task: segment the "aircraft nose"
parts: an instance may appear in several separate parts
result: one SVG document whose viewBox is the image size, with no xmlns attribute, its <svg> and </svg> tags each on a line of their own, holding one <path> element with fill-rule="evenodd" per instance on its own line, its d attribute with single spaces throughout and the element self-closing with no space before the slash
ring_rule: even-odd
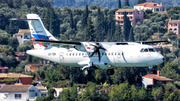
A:
<svg viewBox="0 0 180 101">
<path fill-rule="evenodd" d="M 159 64 L 165 61 L 165 59 L 163 55 L 159 54 L 158 55 L 158 59 L 157 60 L 159 61 L 157 61 Z"/>
</svg>

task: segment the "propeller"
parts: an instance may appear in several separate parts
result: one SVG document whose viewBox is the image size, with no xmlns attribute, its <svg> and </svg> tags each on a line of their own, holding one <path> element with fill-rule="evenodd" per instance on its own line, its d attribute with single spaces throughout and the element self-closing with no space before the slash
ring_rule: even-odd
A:
<svg viewBox="0 0 180 101">
<path fill-rule="evenodd" d="M 96 53 L 98 53 L 99 61 L 99 63 L 101 59 L 100 56 L 100 51 L 98 50 L 102 49 L 106 51 L 106 49 L 102 47 L 100 47 L 102 46 L 98 43 L 95 44 L 97 45 L 89 44 L 95 47 L 94 52 L 89 56 L 90 58 Z"/>
</svg>

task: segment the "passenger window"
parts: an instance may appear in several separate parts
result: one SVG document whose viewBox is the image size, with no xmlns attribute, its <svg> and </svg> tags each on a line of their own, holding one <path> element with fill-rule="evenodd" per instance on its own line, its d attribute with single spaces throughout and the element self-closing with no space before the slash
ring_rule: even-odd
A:
<svg viewBox="0 0 180 101">
<path fill-rule="evenodd" d="M 144 52 L 148 52 L 148 49 L 144 49 Z"/>
<path fill-rule="evenodd" d="M 84 56 L 84 53 L 82 53 L 82 56 Z"/>
<path fill-rule="evenodd" d="M 141 49 L 140 52 L 143 52 L 143 49 Z"/>
<path fill-rule="evenodd" d="M 69 56 L 71 56 L 71 53 L 69 53 Z"/>
<path fill-rule="evenodd" d="M 115 54 L 116 56 L 116 51 Z"/>
<path fill-rule="evenodd" d="M 118 55 L 120 55 L 120 52 L 118 52 Z"/>
<path fill-rule="evenodd" d="M 113 55 L 113 52 L 110 54 Z"/>
<path fill-rule="evenodd" d="M 104 54 L 107 55 L 107 53 Z"/>
<path fill-rule="evenodd" d="M 107 54 L 110 55 L 110 53 Z"/>
<path fill-rule="evenodd" d="M 79 56 L 81 56 L 81 53 L 79 53 Z"/>
<path fill-rule="evenodd" d="M 74 57 L 74 52 L 73 55 Z"/>
</svg>

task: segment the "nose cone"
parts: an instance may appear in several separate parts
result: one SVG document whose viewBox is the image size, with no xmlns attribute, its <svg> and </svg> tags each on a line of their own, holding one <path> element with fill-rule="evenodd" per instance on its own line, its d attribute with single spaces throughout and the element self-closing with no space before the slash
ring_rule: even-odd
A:
<svg viewBox="0 0 180 101">
<path fill-rule="evenodd" d="M 163 55 L 159 54 L 158 55 L 156 61 L 157 59 L 157 63 L 158 65 L 164 62 L 165 59 Z"/>
<path fill-rule="evenodd" d="M 39 52 L 38 52 L 35 50 L 29 50 L 25 52 L 29 55 L 30 55 L 34 56 L 39 57 Z"/>
</svg>

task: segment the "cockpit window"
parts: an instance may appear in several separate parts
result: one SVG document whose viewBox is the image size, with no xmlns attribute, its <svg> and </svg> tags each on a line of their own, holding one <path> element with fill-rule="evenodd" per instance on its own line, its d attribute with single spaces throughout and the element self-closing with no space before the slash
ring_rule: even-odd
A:
<svg viewBox="0 0 180 101">
<path fill-rule="evenodd" d="M 149 48 L 149 52 L 154 52 L 156 51 L 152 48 Z"/>
<path fill-rule="evenodd" d="M 148 49 L 146 48 L 145 47 L 144 52 L 148 52 Z"/>
<path fill-rule="evenodd" d="M 140 52 L 155 52 L 157 51 L 153 48 L 144 48 L 146 49 L 141 49 Z"/>
</svg>

